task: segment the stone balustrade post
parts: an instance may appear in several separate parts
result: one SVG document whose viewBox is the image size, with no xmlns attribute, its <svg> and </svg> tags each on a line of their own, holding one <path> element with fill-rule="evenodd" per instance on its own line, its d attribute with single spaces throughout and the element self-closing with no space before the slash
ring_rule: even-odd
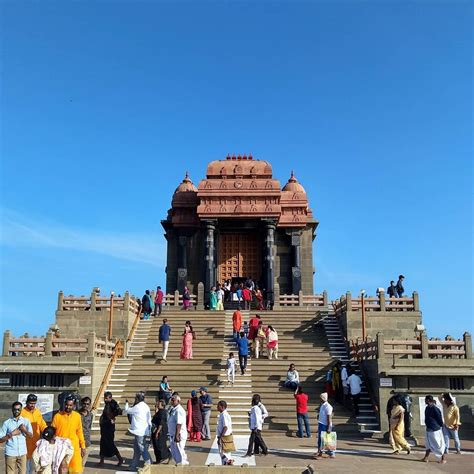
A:
<svg viewBox="0 0 474 474">
<path fill-rule="evenodd" d="M 301 289 L 298 293 L 298 304 L 301 308 L 304 304 L 303 297 L 303 292 Z"/>
<path fill-rule="evenodd" d="M 3 344 L 3 356 L 9 356 L 10 350 L 10 344 L 11 334 L 9 330 L 6 330 L 4 333 Z"/>
<path fill-rule="evenodd" d="M 62 311 L 63 309 L 64 298 L 64 294 L 63 291 L 59 291 L 58 296 L 58 300 L 57 311 Z"/>
<path fill-rule="evenodd" d="M 128 291 L 126 291 L 124 295 L 124 311 L 130 311 L 130 295 Z"/>
<path fill-rule="evenodd" d="M 97 305 L 97 292 L 94 287 L 91 293 L 91 301 L 90 310 L 92 311 L 96 311 Z"/>
<path fill-rule="evenodd" d="M 349 292 L 346 292 L 346 312 L 348 313 L 352 312 L 352 299 L 351 292 L 347 291 Z"/>
<path fill-rule="evenodd" d="M 428 338 L 425 332 L 421 336 L 421 354 L 422 358 L 429 358 L 429 355 L 428 351 L 429 347 L 428 342 Z"/>
<path fill-rule="evenodd" d="M 197 289 L 197 295 L 196 308 L 199 312 L 200 311 L 204 310 L 204 283 L 199 281 Z"/>
<path fill-rule="evenodd" d="M 178 290 L 175 290 L 174 295 L 174 306 L 177 307 L 179 306 L 179 295 L 180 295 Z"/>
<path fill-rule="evenodd" d="M 378 332 L 377 335 L 377 358 L 379 359 L 384 358 L 385 354 L 384 336 L 382 332 Z"/>
<path fill-rule="evenodd" d="M 413 299 L 414 311 L 420 311 L 419 301 L 419 297 L 418 292 L 414 291 L 412 297 L 413 295 Z"/>
<path fill-rule="evenodd" d="M 52 342 L 53 338 L 53 332 L 50 330 L 49 330 L 46 335 L 44 348 L 44 352 L 45 356 L 52 356 L 52 350 L 53 346 Z"/>
<path fill-rule="evenodd" d="M 379 300 L 380 310 L 381 312 L 385 312 L 386 310 L 386 303 L 385 292 L 382 290 L 380 290 L 379 295 Z"/>
<path fill-rule="evenodd" d="M 92 357 L 96 356 L 95 355 L 96 341 L 96 333 L 94 332 L 90 332 L 87 336 L 87 356 Z M 105 348 L 106 350 L 107 346 L 106 344 Z"/>
<path fill-rule="evenodd" d="M 279 309 L 280 307 L 280 288 L 279 284 L 275 282 L 274 287 L 274 300 L 273 309 Z"/>
<path fill-rule="evenodd" d="M 324 290 L 323 293 L 323 305 L 325 308 L 328 304 L 328 294 L 326 290 Z"/>
<path fill-rule="evenodd" d="M 472 344 L 472 337 L 470 333 L 466 332 L 463 334 L 463 338 L 465 347 L 465 358 L 468 359 L 472 359 L 473 357 Z"/>
</svg>

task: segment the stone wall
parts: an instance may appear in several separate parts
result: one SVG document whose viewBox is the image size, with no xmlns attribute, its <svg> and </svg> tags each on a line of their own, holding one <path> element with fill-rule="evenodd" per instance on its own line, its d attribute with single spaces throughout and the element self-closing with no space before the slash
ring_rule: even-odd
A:
<svg viewBox="0 0 474 474">
<path fill-rule="evenodd" d="M 415 330 L 416 326 L 422 323 L 422 316 L 420 311 L 399 311 L 395 312 L 379 311 L 366 311 L 365 318 L 366 336 L 375 339 L 378 332 L 382 332 L 386 338 L 411 339 L 416 336 Z M 343 313 L 341 318 L 341 322 L 346 334 L 347 340 L 354 340 L 362 337 L 362 311 L 352 311 Z"/>
<path fill-rule="evenodd" d="M 364 372 L 368 375 L 368 379 L 372 389 L 378 396 L 377 402 L 379 406 L 381 427 L 382 432 L 387 432 L 389 427 L 386 411 L 387 402 L 394 392 L 399 393 L 408 393 L 413 400 L 412 415 L 412 431 L 417 438 L 423 438 L 426 428 L 420 424 L 420 409 L 419 398 L 428 395 L 438 396 L 442 393 L 449 392 L 455 397 L 461 413 L 461 439 L 474 439 L 474 421 L 473 417 L 474 399 L 474 392 L 473 359 L 399 359 L 395 362 L 389 357 L 382 359 L 366 360 L 362 362 Z M 452 390 L 450 381 L 453 377 L 462 379 L 464 386 L 463 390 Z M 391 379 L 392 387 L 381 386 L 381 378 L 386 382 Z M 424 404 L 421 405 L 424 411 Z"/>
<path fill-rule="evenodd" d="M 302 290 L 305 295 L 314 295 L 313 276 L 313 231 L 312 227 L 308 226 L 302 231 L 301 240 L 301 266 Z"/>
<path fill-rule="evenodd" d="M 0 385 L 0 416 L 3 420 L 11 415 L 11 404 L 18 399 L 19 394 L 25 393 L 46 394 L 54 394 L 54 411 L 59 408 L 57 400 L 58 395 L 65 391 L 78 392 L 81 397 L 89 396 L 93 402 L 97 393 L 110 360 L 107 358 L 67 356 L 56 357 L 46 356 L 31 356 L 27 357 L 0 357 L 0 368 L 2 381 L 10 380 L 13 373 L 18 374 L 22 373 L 29 374 L 62 374 L 64 378 L 63 386 L 45 386 L 39 387 L 26 385 L 21 387 L 5 383 Z M 90 384 L 80 384 L 80 376 L 90 376 Z M 81 382 L 89 382 L 87 377 Z"/>
<path fill-rule="evenodd" d="M 56 324 L 60 327 L 61 337 L 76 337 L 85 336 L 94 331 L 98 337 L 105 339 L 108 332 L 109 319 L 110 313 L 108 309 L 100 310 L 56 310 Z M 113 309 L 112 328 L 112 338 L 126 339 L 131 328 L 136 315 L 133 311 L 121 309 Z"/>
</svg>

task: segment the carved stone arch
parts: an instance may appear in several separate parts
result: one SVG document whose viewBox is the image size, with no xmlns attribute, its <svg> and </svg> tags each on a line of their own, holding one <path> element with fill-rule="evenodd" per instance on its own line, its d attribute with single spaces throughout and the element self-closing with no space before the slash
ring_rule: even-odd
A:
<svg viewBox="0 0 474 474">
<path fill-rule="evenodd" d="M 272 189 L 273 187 L 272 182 L 269 180 L 268 179 L 265 185 L 265 189 Z"/>
</svg>

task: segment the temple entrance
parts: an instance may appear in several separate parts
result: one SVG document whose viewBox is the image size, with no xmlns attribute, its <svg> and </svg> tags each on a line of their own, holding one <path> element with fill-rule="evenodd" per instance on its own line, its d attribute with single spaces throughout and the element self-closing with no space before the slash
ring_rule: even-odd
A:
<svg viewBox="0 0 474 474">
<path fill-rule="evenodd" d="M 228 279 L 236 281 L 236 279 L 244 279 L 250 275 L 254 281 L 259 281 L 261 276 L 261 248 L 259 234 L 255 233 L 220 233 L 218 243 L 218 262 L 217 281 L 222 282 Z"/>
</svg>

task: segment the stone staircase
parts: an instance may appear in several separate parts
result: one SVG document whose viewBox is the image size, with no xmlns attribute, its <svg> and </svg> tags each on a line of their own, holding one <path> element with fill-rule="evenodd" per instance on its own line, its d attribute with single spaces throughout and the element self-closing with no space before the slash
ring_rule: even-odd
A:
<svg viewBox="0 0 474 474">
<path fill-rule="evenodd" d="M 205 385 L 216 403 L 218 399 L 219 387 L 218 380 L 222 364 L 225 317 L 224 312 L 167 310 L 158 318 L 140 322 L 128 353 L 128 357 L 117 362 L 107 390 L 110 390 L 123 409 L 126 400 L 133 402 L 136 391 L 146 391 L 146 400 L 154 414 L 154 407 L 159 391 L 159 385 L 163 376 L 167 375 L 171 389 L 180 393 L 184 408 L 192 390 Z M 191 320 L 197 338 L 193 342 L 193 360 L 179 360 L 184 325 L 186 320 Z M 167 362 L 161 360 L 162 348 L 158 341 L 158 332 L 163 318 L 167 318 L 171 329 L 171 336 L 167 358 Z M 121 416 L 116 419 L 116 437 L 118 438 L 126 432 L 129 426 L 127 417 Z M 218 410 L 214 407 L 210 430 L 215 431 L 215 418 Z M 95 418 L 94 428 L 98 430 L 98 420 L 103 407 L 102 402 Z"/>
<path fill-rule="evenodd" d="M 366 384 L 360 370 L 358 362 L 354 361 L 350 361 L 346 342 L 339 321 L 333 312 L 328 312 L 322 320 L 322 322 L 327 339 L 329 348 L 331 355 L 334 359 L 339 360 L 344 364 L 350 363 L 356 374 L 360 376 L 362 380 L 361 393 L 359 408 L 360 415 L 356 419 L 360 432 L 364 434 L 378 433 L 380 428 L 377 414 L 375 413 L 372 401 L 367 390 Z"/>
<path fill-rule="evenodd" d="M 285 433 L 289 436 L 295 435 L 297 429 L 296 414 L 296 407 L 293 391 L 283 386 L 290 363 L 294 363 L 300 376 L 300 381 L 305 392 L 309 396 L 308 411 L 313 432 L 317 431 L 316 409 L 319 405 L 319 394 L 325 391 L 325 381 L 326 373 L 332 365 L 333 359 L 323 327 L 317 324 L 320 318 L 319 314 L 313 312 L 292 310 L 291 312 L 271 312 L 261 313 L 264 325 L 272 325 L 278 334 L 279 342 L 278 360 L 268 360 L 265 354 L 264 358 L 252 359 L 252 385 L 254 393 L 259 393 L 269 413 L 264 429 L 267 434 Z M 351 417 L 351 412 L 346 408 L 330 399 L 330 403 L 334 406 L 334 416 L 333 421 L 336 433 L 352 433 L 357 432 L 357 425 Z"/>
<path fill-rule="evenodd" d="M 325 376 L 334 359 L 348 360 L 347 351 L 338 322 L 332 315 L 325 316 L 322 322 L 319 314 L 305 310 L 286 312 L 260 312 L 264 325 L 272 324 L 279 334 L 279 360 L 268 360 L 266 356 L 258 359 L 249 358 L 246 375 L 242 377 L 237 367 L 234 387 L 227 384 L 226 361 L 229 352 L 233 351 L 238 362 L 238 352 L 232 337 L 232 311 L 191 311 L 167 310 L 158 318 L 147 321 L 140 321 L 126 358 L 117 361 L 107 388 L 123 408 L 126 399 L 133 403 L 135 392 L 146 391 L 146 400 L 153 412 L 161 379 L 165 374 L 172 389 L 179 392 L 185 407 L 191 391 L 205 385 L 215 402 L 211 420 L 211 431 L 215 432 L 217 413 L 216 404 L 219 399 L 226 400 L 233 419 L 233 426 L 235 434 L 248 434 L 248 413 L 253 393 L 259 393 L 270 414 L 263 429 L 270 435 L 282 434 L 293 435 L 296 431 L 296 417 L 295 402 L 292 391 L 283 387 L 289 364 L 295 362 L 304 390 L 309 396 L 309 412 L 313 432 L 317 429 L 315 410 L 319 403 L 319 394 L 324 391 Z M 355 421 L 347 408 L 330 400 L 335 409 L 334 421 L 335 429 L 339 434 L 353 435 L 360 430 L 376 429 L 376 418 L 373 414 L 369 397 L 365 389 L 361 401 L 361 416 Z M 190 319 L 197 336 L 193 343 L 193 360 L 183 360 L 179 358 L 184 322 Z M 158 341 L 158 330 L 165 316 L 172 329 L 167 362 L 161 360 L 162 348 Z M 127 416 L 117 417 L 116 438 L 123 436 L 129 427 Z M 94 419 L 93 430 L 99 430 L 98 422 L 103 406 L 102 401 Z M 249 320 L 254 311 L 242 311 L 243 320 Z"/>
<path fill-rule="evenodd" d="M 126 383 L 133 365 L 133 358 L 140 357 L 144 349 L 149 336 L 149 333 L 152 326 L 152 320 L 140 320 L 136 329 L 133 339 L 130 344 L 126 349 L 127 353 L 126 357 L 117 360 L 114 367 L 108 384 L 106 390 L 112 392 L 114 399 L 123 407 L 125 399 L 123 397 Z M 99 431 L 99 421 L 103 408 L 104 403 L 102 398 L 96 411 L 96 415 L 94 418 L 92 428 L 93 431 Z"/>
<path fill-rule="evenodd" d="M 225 311 L 225 334 L 223 347 L 222 366 L 220 377 L 219 399 L 227 401 L 228 410 L 232 417 L 232 425 L 234 434 L 249 434 L 248 413 L 251 405 L 252 393 L 252 368 L 250 358 L 248 361 L 247 369 L 245 375 L 241 375 L 238 360 L 238 349 L 233 339 L 232 335 L 233 331 L 232 318 L 233 311 Z M 236 367 L 235 382 L 233 386 L 227 385 L 227 375 L 226 362 L 229 352 L 233 352 L 236 360 Z M 249 311 L 245 311 L 241 310 L 242 315 L 242 319 L 248 321 L 250 317 Z"/>
</svg>

